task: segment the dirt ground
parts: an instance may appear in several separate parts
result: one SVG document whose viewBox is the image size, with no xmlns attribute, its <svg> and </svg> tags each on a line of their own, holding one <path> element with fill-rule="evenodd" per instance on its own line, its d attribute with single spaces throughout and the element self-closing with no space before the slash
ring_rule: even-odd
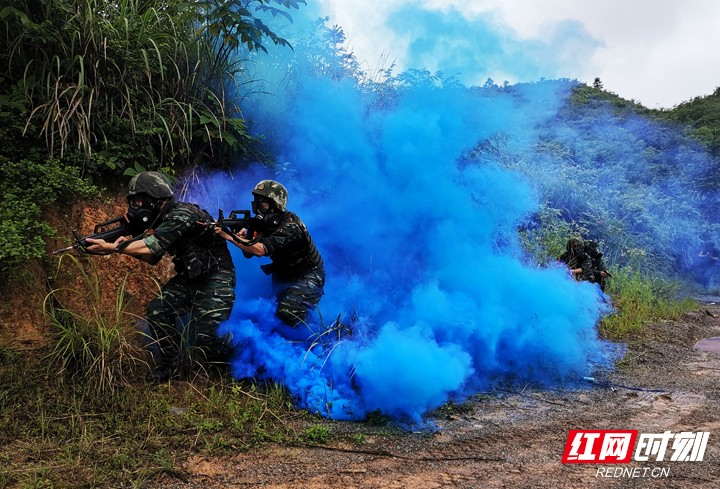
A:
<svg viewBox="0 0 720 489">
<path fill-rule="evenodd" d="M 331 423 L 332 441 L 320 446 L 300 447 L 269 446 L 260 450 L 212 459 L 197 457 L 189 460 L 178 473 L 158 481 L 158 487 L 181 489 L 200 488 L 344 489 L 359 488 L 407 489 L 458 488 L 552 488 L 625 487 L 710 488 L 720 484 L 720 354 L 697 351 L 693 346 L 703 338 L 720 337 L 720 302 L 705 302 L 698 311 L 685 314 L 678 320 L 650 325 L 647 339 L 629 343 L 626 357 L 613 372 L 600 379 L 552 390 L 520 389 L 495 391 L 473 397 L 470 403 L 441 411 L 435 420 L 436 428 L 420 432 L 382 431 L 362 423 Z M 597 430 L 637 430 L 642 433 L 710 432 L 703 462 L 670 462 L 669 450 L 665 460 L 633 461 L 625 465 L 561 464 L 561 459 L 570 429 Z M 636 477 L 598 477 L 598 469 L 637 468 Z"/>
</svg>

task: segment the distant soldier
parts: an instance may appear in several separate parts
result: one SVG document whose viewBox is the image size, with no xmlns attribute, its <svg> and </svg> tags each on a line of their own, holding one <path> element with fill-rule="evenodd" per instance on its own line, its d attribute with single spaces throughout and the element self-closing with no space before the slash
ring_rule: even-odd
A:
<svg viewBox="0 0 720 489">
<path fill-rule="evenodd" d="M 227 362 L 232 349 L 228 338 L 219 336 L 217 330 L 220 323 L 229 318 L 235 299 L 235 271 L 226 242 L 200 222 L 211 220 L 211 216 L 194 204 L 176 201 L 169 180 L 159 172 L 147 171 L 139 174 L 131 179 L 127 196 L 129 223 L 146 231 L 134 240 L 123 237 L 112 243 L 99 239 L 88 239 L 88 251 L 126 254 L 154 265 L 167 253 L 173 256 L 176 274 L 161 289 L 159 295 L 148 303 L 146 317 L 157 348 L 152 348 L 155 362 L 151 379 L 160 382 L 167 381 L 181 366 L 182 337 L 175 320 L 188 318 L 189 338 L 194 344 L 203 361 L 223 364 Z"/>
<path fill-rule="evenodd" d="M 272 180 L 263 180 L 254 187 L 252 209 L 257 219 L 263 223 L 259 232 L 259 239 L 251 244 L 245 229 L 237 233 L 234 237 L 217 227 L 216 232 L 224 238 L 239 247 L 246 258 L 267 256 L 272 260 L 271 264 L 260 266 L 266 274 L 271 274 L 277 301 L 276 314 L 284 323 L 294 327 L 305 321 L 309 311 L 315 308 L 324 293 L 325 275 L 324 263 L 305 225 L 297 215 L 287 210 L 288 192 L 282 184 Z"/>
<path fill-rule="evenodd" d="M 584 247 L 585 251 L 591 260 L 591 271 L 593 276 L 592 281 L 599 284 L 600 288 L 604 293 L 607 283 L 608 278 L 612 276 L 611 275 L 607 268 L 603 258 L 603 253 L 599 251 L 597 242 L 590 240 L 586 240 L 584 243 Z"/>
<path fill-rule="evenodd" d="M 592 264 L 590 257 L 585 251 L 583 238 L 578 237 L 571 237 L 566 244 L 566 251 L 558 259 L 567 265 L 574 278 L 579 281 L 593 281 Z"/>
</svg>

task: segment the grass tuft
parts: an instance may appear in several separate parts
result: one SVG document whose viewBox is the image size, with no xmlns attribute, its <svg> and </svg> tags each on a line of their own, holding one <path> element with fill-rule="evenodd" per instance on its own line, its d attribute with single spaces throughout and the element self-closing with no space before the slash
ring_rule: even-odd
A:
<svg viewBox="0 0 720 489">
<path fill-rule="evenodd" d="M 59 262 L 58 269 L 67 261 L 76 268 L 80 282 L 74 288 L 54 289 L 46 296 L 43 306 L 44 315 L 48 325 L 50 340 L 54 347 L 47 357 L 50 371 L 61 379 L 73 381 L 98 395 L 113 394 L 129 383 L 142 366 L 147 367 L 142 350 L 135 339 L 135 326 L 132 315 L 127 311 L 129 300 L 126 292 L 127 276 L 119 282 L 114 294 L 108 292 L 109 284 L 103 283 L 99 275 L 94 272 L 92 261 L 86 266 L 74 255 L 64 255 Z M 103 304 L 102 297 L 115 297 L 112 304 Z"/>
<path fill-rule="evenodd" d="M 600 326 L 600 332 L 605 338 L 620 340 L 640 334 L 647 323 L 665 319 L 675 320 L 683 313 L 698 308 L 697 301 L 688 298 L 682 299 L 677 299 L 679 284 L 663 279 L 644 276 L 630 268 L 624 268 L 614 271 L 607 290 L 612 299 L 616 312 L 602 319 Z"/>
</svg>

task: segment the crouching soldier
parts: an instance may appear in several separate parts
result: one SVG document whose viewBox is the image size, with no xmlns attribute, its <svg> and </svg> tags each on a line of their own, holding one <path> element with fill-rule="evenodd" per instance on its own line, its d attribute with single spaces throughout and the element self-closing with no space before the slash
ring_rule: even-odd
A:
<svg viewBox="0 0 720 489">
<path fill-rule="evenodd" d="M 253 194 L 252 210 L 255 215 L 255 220 L 261 223 L 257 236 L 247 236 L 247 230 L 243 229 L 233 236 L 219 228 L 215 228 L 217 233 L 240 248 L 246 258 L 268 256 L 272 262 L 261 267 L 265 273 L 271 275 L 277 302 L 276 311 L 278 318 L 288 325 L 294 327 L 305 321 L 309 311 L 315 308 L 324 293 L 325 273 L 323 261 L 305 225 L 297 215 L 287 209 L 288 193 L 284 185 L 272 180 L 263 180 L 254 187 Z"/>
<path fill-rule="evenodd" d="M 611 275 L 607 268 L 607 267 L 603 258 L 603 254 L 599 249 L 597 242 L 590 240 L 586 240 L 584 243 L 584 247 L 585 251 L 591 260 L 591 270 L 593 277 L 592 281 L 599 284 L 600 288 L 604 292 L 607 285 L 607 282 Z"/>
<path fill-rule="evenodd" d="M 561 262 L 565 263 L 575 279 L 579 281 L 593 281 L 592 266 L 591 257 L 585 252 L 583 239 L 579 237 L 572 237 L 567 241 L 566 250 L 559 258 Z"/>
<path fill-rule="evenodd" d="M 182 356 L 189 340 L 194 346 L 195 360 L 223 365 L 229 358 L 231 351 L 230 338 L 218 336 L 218 325 L 229 318 L 235 298 L 235 271 L 226 242 L 201 222 L 212 220 L 211 216 L 194 204 L 176 201 L 169 180 L 159 172 L 147 171 L 134 176 L 130 181 L 127 195 L 128 207 L 127 218 L 131 225 L 145 231 L 136 238 L 123 237 L 112 243 L 99 239 L 88 239 L 90 252 L 120 253 L 129 255 L 154 265 L 167 253 L 172 256 L 176 275 L 162 286 L 158 296 L 149 302 L 146 313 L 146 319 L 151 331 L 156 348 L 152 348 L 155 364 L 152 373 L 153 380 L 161 382 L 168 380 L 179 368 L 188 366 Z M 185 322 L 187 330 L 183 336 L 175 321 Z"/>
</svg>

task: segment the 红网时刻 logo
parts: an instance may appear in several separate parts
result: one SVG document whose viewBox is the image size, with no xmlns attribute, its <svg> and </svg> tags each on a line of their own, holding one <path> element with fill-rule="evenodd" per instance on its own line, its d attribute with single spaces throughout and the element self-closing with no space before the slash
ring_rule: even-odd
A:
<svg viewBox="0 0 720 489">
<path fill-rule="evenodd" d="M 661 433 L 640 433 L 636 430 L 571 430 L 568 435 L 561 463 L 568 464 L 615 464 L 628 463 L 632 461 L 643 462 L 658 462 L 662 461 L 677 462 L 699 462 L 703 460 L 709 437 L 709 432 L 681 432 L 675 433 L 668 431 Z"/>
</svg>

